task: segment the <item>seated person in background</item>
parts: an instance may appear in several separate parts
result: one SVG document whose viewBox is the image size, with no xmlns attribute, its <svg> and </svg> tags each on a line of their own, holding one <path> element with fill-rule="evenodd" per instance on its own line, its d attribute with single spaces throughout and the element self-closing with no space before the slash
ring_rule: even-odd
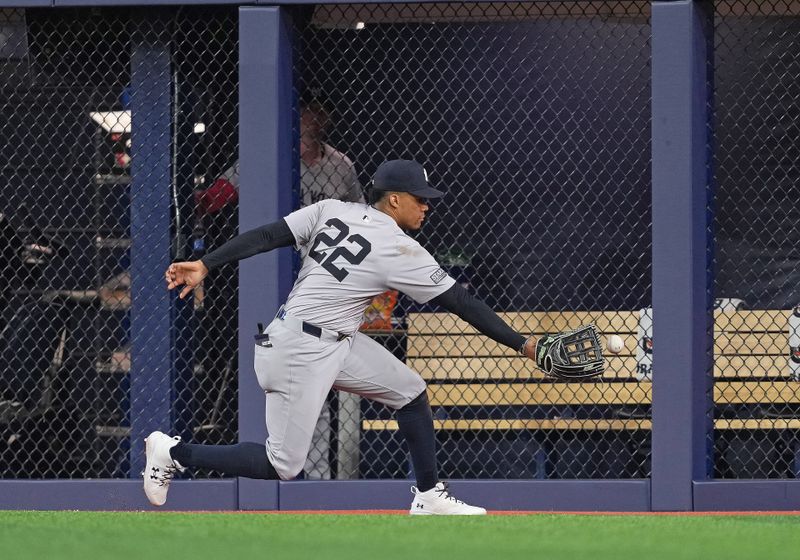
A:
<svg viewBox="0 0 800 560">
<path fill-rule="evenodd" d="M 300 131 L 300 162 L 301 182 L 300 203 L 304 206 L 329 198 L 350 202 L 365 202 L 361 186 L 358 180 L 354 165 L 348 157 L 325 142 L 325 134 L 330 124 L 330 112 L 318 101 L 312 101 L 301 105 Z M 198 212 L 202 215 L 215 213 L 228 204 L 233 204 L 238 201 L 239 179 L 239 162 L 235 161 L 208 189 L 196 192 L 195 197 Z"/>
</svg>

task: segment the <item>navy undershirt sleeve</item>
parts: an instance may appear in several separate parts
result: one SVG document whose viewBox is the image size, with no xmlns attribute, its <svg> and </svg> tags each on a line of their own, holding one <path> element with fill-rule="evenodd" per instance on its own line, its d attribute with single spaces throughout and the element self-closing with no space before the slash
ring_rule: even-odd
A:
<svg viewBox="0 0 800 560">
<path fill-rule="evenodd" d="M 449 289 L 435 298 L 431 301 L 454 313 L 474 327 L 483 334 L 499 343 L 519 351 L 526 340 L 524 336 L 516 332 L 482 301 L 476 298 L 460 285 L 456 283 Z"/>
<path fill-rule="evenodd" d="M 258 254 L 282 247 L 295 245 L 295 237 L 285 220 L 281 220 L 249 231 L 235 237 L 213 251 L 204 256 L 201 260 L 208 270 Z"/>
</svg>

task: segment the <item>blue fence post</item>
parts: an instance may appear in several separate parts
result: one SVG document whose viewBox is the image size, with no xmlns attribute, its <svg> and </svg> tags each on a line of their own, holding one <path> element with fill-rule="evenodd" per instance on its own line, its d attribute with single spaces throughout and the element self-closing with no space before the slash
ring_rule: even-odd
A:
<svg viewBox="0 0 800 560">
<path fill-rule="evenodd" d="M 131 334 L 130 409 L 131 435 L 130 477 L 138 477 L 144 466 L 144 437 L 155 428 L 171 433 L 175 429 L 174 414 L 175 389 L 191 376 L 191 366 L 186 359 L 187 342 L 181 328 L 189 304 L 177 301 L 165 288 L 163 273 L 172 259 L 173 235 L 171 228 L 172 198 L 172 126 L 171 57 L 168 35 L 152 19 L 136 21 L 132 35 L 133 48 L 131 64 L 132 170 L 131 197 Z"/>
<path fill-rule="evenodd" d="M 239 11 L 240 79 L 239 89 L 240 115 L 239 138 L 240 175 L 239 220 L 240 232 L 278 220 L 291 211 L 292 175 L 292 61 L 291 22 L 285 7 L 242 7 Z M 288 294 L 292 280 L 291 249 L 283 249 L 249 258 L 239 266 L 239 437 L 241 441 L 265 442 L 264 397 L 253 372 L 253 336 L 258 322 L 268 323 Z M 273 509 L 277 507 L 277 482 L 239 479 L 240 509 Z"/>
<path fill-rule="evenodd" d="M 709 271 L 709 245 L 710 217 L 708 210 L 709 69 L 712 52 L 709 39 L 713 37 L 713 4 L 705 1 L 682 0 L 673 2 L 654 2 L 652 7 L 652 118 L 653 314 L 654 324 L 653 409 L 651 504 L 654 511 L 684 511 L 693 509 L 693 481 L 708 478 L 708 434 L 711 427 L 711 347 L 713 336 L 711 309 L 712 281 Z"/>
</svg>

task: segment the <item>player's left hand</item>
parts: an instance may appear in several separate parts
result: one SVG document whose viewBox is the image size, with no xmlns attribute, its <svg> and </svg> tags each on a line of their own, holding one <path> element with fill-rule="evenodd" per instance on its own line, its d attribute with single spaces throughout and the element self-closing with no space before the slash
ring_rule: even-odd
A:
<svg viewBox="0 0 800 560">
<path fill-rule="evenodd" d="M 168 289 L 173 289 L 180 286 L 185 286 L 178 295 L 182 299 L 191 292 L 195 287 L 199 285 L 208 274 L 208 270 L 201 260 L 195 261 L 172 263 L 165 272 L 165 277 Z"/>
</svg>

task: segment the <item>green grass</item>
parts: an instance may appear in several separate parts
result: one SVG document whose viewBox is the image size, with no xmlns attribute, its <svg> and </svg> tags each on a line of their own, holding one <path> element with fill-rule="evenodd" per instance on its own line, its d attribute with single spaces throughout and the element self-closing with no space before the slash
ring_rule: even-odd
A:
<svg viewBox="0 0 800 560">
<path fill-rule="evenodd" d="M 216 514 L 76 512 L 34 512 L 0 511 L 0 559 L 112 559 L 165 560 L 190 559 L 241 560 L 245 558 L 323 560 L 386 560 L 390 559 L 423 560 L 430 558 L 438 560 L 503 560 L 513 558 L 532 560 L 628 560 L 680 560 L 684 559 L 721 560 L 775 560 L 800 558 L 800 516 L 612 516 L 558 515 L 417 518 L 395 515 Z"/>
</svg>

